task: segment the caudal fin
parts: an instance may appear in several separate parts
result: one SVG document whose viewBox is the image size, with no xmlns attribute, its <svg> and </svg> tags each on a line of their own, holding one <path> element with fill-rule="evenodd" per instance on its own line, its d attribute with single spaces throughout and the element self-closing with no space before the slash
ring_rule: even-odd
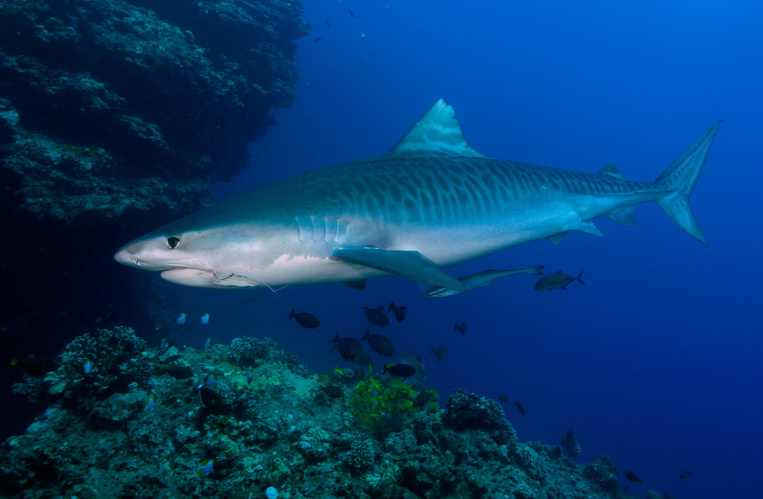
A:
<svg viewBox="0 0 763 499">
<path fill-rule="evenodd" d="M 667 190 L 666 194 L 656 200 L 671 219 L 682 229 L 690 235 L 703 243 L 707 242 L 705 237 L 689 206 L 689 199 L 703 168 L 714 138 L 721 122 L 719 119 L 690 147 L 677 159 L 656 179 L 655 184 L 659 184 Z"/>
</svg>

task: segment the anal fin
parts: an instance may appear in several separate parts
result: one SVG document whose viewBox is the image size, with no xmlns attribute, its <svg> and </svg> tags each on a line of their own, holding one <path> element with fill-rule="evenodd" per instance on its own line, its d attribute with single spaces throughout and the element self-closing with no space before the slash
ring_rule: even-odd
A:
<svg viewBox="0 0 763 499">
<path fill-rule="evenodd" d="M 608 213 L 608 215 L 611 219 L 620 224 L 626 226 L 634 227 L 639 225 L 632 215 L 633 210 L 636 206 L 629 206 L 624 208 Z"/>
<path fill-rule="evenodd" d="M 569 232 L 562 232 L 557 234 L 555 234 L 547 237 L 547 240 L 556 245 L 558 245 L 561 241 L 568 233 Z"/>
</svg>

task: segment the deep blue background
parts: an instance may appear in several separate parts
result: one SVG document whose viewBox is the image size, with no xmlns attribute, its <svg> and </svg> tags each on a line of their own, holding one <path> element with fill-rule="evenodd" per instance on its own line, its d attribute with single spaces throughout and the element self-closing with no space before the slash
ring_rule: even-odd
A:
<svg viewBox="0 0 763 499">
<path fill-rule="evenodd" d="M 760 494 L 762 395 L 760 287 L 762 131 L 763 5 L 752 1 L 533 2 L 367 1 L 305 1 L 305 19 L 313 25 L 312 36 L 300 41 L 297 58 L 300 80 L 295 105 L 274 115 L 280 124 L 252 146 L 252 166 L 231 184 L 218 186 L 220 198 L 287 175 L 386 152 L 440 96 L 454 105 L 467 140 L 477 150 L 492 157 L 591 172 L 613 161 L 629 180 L 652 180 L 717 119 L 725 119 L 690 204 L 710 243 L 704 246 L 678 229 L 656 205 L 645 205 L 634 212 L 641 226 L 627 229 L 605 218 L 597 221 L 606 238 L 573 232 L 558 247 L 541 240 L 449 270 L 456 277 L 488 268 L 519 268 L 536 264 L 575 275 L 585 268 L 586 288 L 574 282 L 568 291 L 535 292 L 532 277 L 521 275 L 460 296 L 437 300 L 419 298 L 423 286 L 403 278 L 376 279 L 363 294 L 336 284 L 282 290 L 226 293 L 188 288 L 184 308 L 191 318 L 180 332 L 185 342 L 199 345 L 209 334 L 224 342 L 242 335 L 271 336 L 319 372 L 342 363 L 327 341 L 335 334 L 361 336 L 367 325 L 359 306 L 387 304 L 391 300 L 409 307 L 408 321 L 378 331 L 392 338 L 398 349 L 424 354 L 444 344 L 449 356 L 435 366 L 434 357 L 425 357 L 429 384 L 446 397 L 456 386 L 491 397 L 503 391 L 527 408 L 524 418 L 509 404 L 504 407 L 521 440 L 542 440 L 552 443 L 572 427 L 583 445 L 579 463 L 606 453 L 620 469 L 638 473 L 646 485 L 629 484 L 632 496 L 645 497 L 647 487 L 683 498 L 756 497 Z M 291 308 L 316 313 L 323 325 L 313 332 L 285 319 Z M 467 321 L 470 329 L 464 337 L 452 331 L 454 321 Z M 212 313 L 209 326 L 197 324 L 197 315 Z M 685 468 L 696 474 L 686 481 L 677 477 Z"/>
</svg>

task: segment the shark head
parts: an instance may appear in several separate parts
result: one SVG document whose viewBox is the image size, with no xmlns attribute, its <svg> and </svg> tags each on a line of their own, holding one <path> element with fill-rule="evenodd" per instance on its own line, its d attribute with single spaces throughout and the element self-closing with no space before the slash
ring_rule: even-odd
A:
<svg viewBox="0 0 763 499">
<path fill-rule="evenodd" d="M 338 243 L 326 241 L 327 226 L 337 232 L 338 223 L 321 217 L 303 219 L 301 229 L 300 222 L 293 217 L 264 216 L 247 221 L 237 214 L 247 212 L 244 198 L 235 197 L 160 228 L 123 246 L 114 255 L 116 262 L 135 268 L 160 272 L 162 278 L 173 283 L 195 287 L 223 289 L 248 288 L 269 288 L 273 290 L 280 287 L 333 281 L 337 279 L 354 280 L 365 278 L 358 266 L 331 258 L 331 251 Z M 314 238 L 319 219 L 323 222 L 319 232 L 324 235 L 323 239 Z"/>
<path fill-rule="evenodd" d="M 170 282 L 189 286 L 213 288 L 266 287 L 266 283 L 252 278 L 254 268 L 266 267 L 265 258 L 258 249 L 257 238 L 251 236 L 251 227 L 241 226 L 208 227 L 201 230 L 184 230 L 175 224 L 170 224 L 131 242 L 119 249 L 114 256 L 116 261 L 125 265 L 146 270 L 161 272 L 161 277 Z"/>
</svg>

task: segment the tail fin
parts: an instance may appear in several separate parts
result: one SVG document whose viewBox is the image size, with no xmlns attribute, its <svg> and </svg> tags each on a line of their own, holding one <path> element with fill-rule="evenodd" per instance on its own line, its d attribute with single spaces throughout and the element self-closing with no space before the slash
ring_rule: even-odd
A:
<svg viewBox="0 0 763 499">
<path fill-rule="evenodd" d="M 578 280 L 581 284 L 585 286 L 585 284 L 583 280 L 582 281 L 582 276 L 584 271 L 581 271 L 577 277 L 576 276 L 575 280 Z"/>
<path fill-rule="evenodd" d="M 655 184 L 662 184 L 669 191 L 656 201 L 673 221 L 682 229 L 690 235 L 703 243 L 707 242 L 704 235 L 689 206 L 689 199 L 703 168 L 714 138 L 721 122 L 719 119 L 690 147 L 677 159 L 656 179 Z"/>
</svg>

